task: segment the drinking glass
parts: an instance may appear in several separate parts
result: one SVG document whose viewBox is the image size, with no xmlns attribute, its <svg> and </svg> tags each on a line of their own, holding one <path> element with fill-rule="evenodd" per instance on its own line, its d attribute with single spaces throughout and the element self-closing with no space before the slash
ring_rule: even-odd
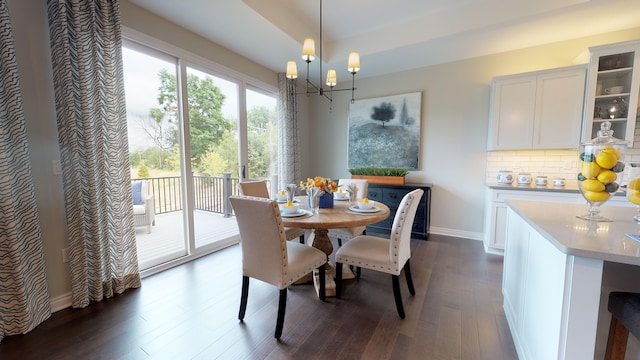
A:
<svg viewBox="0 0 640 360">
<path fill-rule="evenodd" d="M 292 183 L 286 186 L 287 200 L 287 202 L 293 202 L 295 197 L 295 193 L 297 188 L 297 185 Z"/>
<path fill-rule="evenodd" d="M 307 189 L 308 203 L 308 207 L 314 214 L 318 214 L 319 213 L 319 209 L 320 195 L 321 191 L 319 188 L 313 187 Z"/>
</svg>

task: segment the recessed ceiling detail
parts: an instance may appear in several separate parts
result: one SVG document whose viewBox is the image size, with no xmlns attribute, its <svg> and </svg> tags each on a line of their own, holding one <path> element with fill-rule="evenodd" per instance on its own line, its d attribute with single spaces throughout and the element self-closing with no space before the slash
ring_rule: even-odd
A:
<svg viewBox="0 0 640 360">
<path fill-rule="evenodd" d="M 327 67 L 346 68 L 348 52 L 352 50 L 360 52 L 363 70 L 359 76 L 368 77 L 456 60 L 626 29 L 640 26 L 640 7 L 637 0 L 404 0 L 393 2 L 386 0 L 323 0 L 323 60 Z M 299 58 L 303 40 L 307 37 L 318 39 L 319 6 L 317 0 L 181 0 L 178 10 L 172 1 L 143 0 L 128 0 L 131 2 L 275 71 L 284 72 L 287 59 Z"/>
</svg>

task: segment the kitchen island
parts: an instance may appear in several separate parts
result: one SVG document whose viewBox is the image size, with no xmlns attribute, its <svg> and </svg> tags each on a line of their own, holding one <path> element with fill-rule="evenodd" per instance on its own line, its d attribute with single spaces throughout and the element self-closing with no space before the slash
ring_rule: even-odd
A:
<svg viewBox="0 0 640 360">
<path fill-rule="evenodd" d="M 539 201 L 561 203 L 566 203 L 587 204 L 579 191 L 575 179 L 567 182 L 566 187 L 540 186 L 531 185 L 523 186 L 502 185 L 495 183 L 487 183 L 486 197 L 484 242 L 485 252 L 503 255 L 505 239 L 506 219 L 507 208 L 506 201 L 513 200 L 522 200 Z M 633 206 L 625 197 L 624 192 L 620 191 L 605 204 L 608 206 Z"/>
<path fill-rule="evenodd" d="M 631 207 L 603 206 L 600 211 L 613 222 L 589 222 L 575 217 L 586 213 L 589 207 L 584 204 L 565 204 L 534 201 L 508 200 L 507 204 L 506 239 L 503 280 L 504 310 L 520 359 L 602 359 L 606 345 L 610 316 L 607 310 L 608 293 L 615 290 L 640 292 L 640 243 L 626 237 L 625 233 L 640 234 L 640 228 L 631 220 L 637 210 Z M 635 359 L 640 355 L 638 341 L 630 337 L 628 355 Z"/>
</svg>

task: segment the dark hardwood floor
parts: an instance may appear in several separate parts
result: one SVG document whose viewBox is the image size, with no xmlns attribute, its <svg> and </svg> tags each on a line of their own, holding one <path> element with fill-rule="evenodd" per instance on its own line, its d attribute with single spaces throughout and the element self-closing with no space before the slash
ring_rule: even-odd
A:
<svg viewBox="0 0 640 360">
<path fill-rule="evenodd" d="M 234 246 L 197 260 L 143 279 L 143 286 L 83 309 L 67 309 L 54 313 L 51 318 L 28 334 L 6 337 L 0 344 L 0 359 L 329 359 L 518 359 L 502 308 L 501 282 L 503 258 L 483 253 L 482 242 L 435 235 L 430 235 L 429 241 L 413 240 L 411 266 L 416 292 L 414 297 L 409 296 L 403 275 L 401 283 L 407 317 L 403 320 L 398 317 L 394 304 L 390 275 L 363 270 L 361 280 L 345 280 L 342 299 L 329 298 L 323 303 L 317 298 L 311 284 L 290 287 L 282 340 L 274 340 L 278 292 L 275 287 L 253 280 L 250 284 L 248 308 L 244 323 L 237 321 L 241 283 L 240 247 Z"/>
</svg>

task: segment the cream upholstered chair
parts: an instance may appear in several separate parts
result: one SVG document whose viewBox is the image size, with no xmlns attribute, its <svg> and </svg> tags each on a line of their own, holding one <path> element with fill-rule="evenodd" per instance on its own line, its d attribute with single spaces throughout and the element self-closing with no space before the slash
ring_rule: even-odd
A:
<svg viewBox="0 0 640 360">
<path fill-rule="evenodd" d="M 149 187 L 149 182 L 146 180 L 137 180 L 132 182 L 132 187 L 133 207 L 135 226 L 146 226 L 147 230 L 147 233 L 151 233 L 151 225 L 155 226 L 155 206 L 153 194 L 150 194 Z"/>
<path fill-rule="evenodd" d="M 240 182 L 238 185 L 239 193 L 242 195 L 259 197 L 264 198 L 269 198 L 268 188 L 265 181 L 249 181 L 245 182 Z M 304 229 L 294 228 L 285 228 L 286 238 L 288 240 L 299 238 L 300 243 L 305 244 L 305 233 Z"/>
<path fill-rule="evenodd" d="M 366 226 L 357 226 L 359 227 L 347 228 L 343 228 L 329 229 L 328 234 L 329 237 L 336 238 L 338 243 L 338 246 L 342 246 L 342 240 L 348 240 L 356 236 L 366 233 Z M 368 181 L 359 179 L 339 179 L 338 185 L 345 189 L 347 185 L 351 184 L 355 184 L 357 187 L 357 198 L 362 199 L 368 196 Z"/>
<path fill-rule="evenodd" d="M 404 196 L 395 215 L 391 232 L 390 239 L 365 235 L 358 236 L 343 245 L 337 252 L 335 257 L 336 265 L 336 298 L 341 297 L 342 273 L 342 265 L 346 264 L 358 267 L 358 275 L 361 267 L 386 273 L 392 274 L 392 283 L 397 311 L 401 318 L 405 317 L 399 283 L 399 276 L 404 267 L 406 278 L 410 294 L 415 295 L 410 269 L 410 243 L 411 231 L 417 208 L 423 193 L 422 189 L 416 189 Z"/>
<path fill-rule="evenodd" d="M 314 270 L 318 268 L 320 284 L 319 296 L 323 301 L 325 297 L 325 265 L 328 259 L 326 254 L 320 250 L 307 245 L 294 242 L 286 241 L 282 220 L 277 202 L 273 200 L 258 197 L 238 196 L 231 196 L 230 201 L 234 210 L 240 233 L 240 243 L 242 251 L 242 271 L 243 277 L 240 309 L 238 319 L 243 321 L 247 305 L 249 278 L 257 279 L 276 286 L 280 290 L 278 311 L 275 334 L 275 338 L 279 339 L 281 335 L 284 321 L 288 286 Z"/>
</svg>

